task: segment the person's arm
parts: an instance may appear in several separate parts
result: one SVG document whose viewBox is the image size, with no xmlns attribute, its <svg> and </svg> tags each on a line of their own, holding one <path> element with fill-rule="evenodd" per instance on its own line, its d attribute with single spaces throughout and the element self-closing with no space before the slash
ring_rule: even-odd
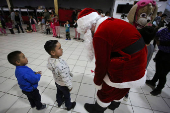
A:
<svg viewBox="0 0 170 113">
<path fill-rule="evenodd" d="M 33 72 L 29 72 L 29 71 L 25 73 L 24 79 L 26 79 L 29 83 L 34 84 L 38 83 L 40 79 L 41 75 L 40 74 L 36 74 Z"/>
<path fill-rule="evenodd" d="M 36 20 L 34 19 L 35 24 L 37 24 Z"/>
<path fill-rule="evenodd" d="M 95 65 L 96 63 L 95 73 L 94 82 L 96 86 L 97 89 L 101 89 L 102 87 L 103 80 L 107 73 L 108 68 L 110 60 L 111 49 L 111 45 L 103 39 L 98 37 L 94 37 L 93 39 L 93 43 L 95 55 L 96 60 Z"/>
</svg>

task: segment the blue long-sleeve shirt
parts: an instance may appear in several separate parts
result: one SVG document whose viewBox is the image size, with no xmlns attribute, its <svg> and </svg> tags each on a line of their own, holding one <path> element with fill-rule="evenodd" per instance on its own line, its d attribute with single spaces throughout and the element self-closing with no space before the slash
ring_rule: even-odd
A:
<svg viewBox="0 0 170 113">
<path fill-rule="evenodd" d="M 39 74 L 35 74 L 35 72 L 30 68 L 26 66 L 16 66 L 15 75 L 18 81 L 18 83 L 20 87 L 23 91 L 30 92 L 34 90 L 32 89 L 36 89 L 38 87 L 38 83 L 40 79 L 41 75 Z"/>
</svg>

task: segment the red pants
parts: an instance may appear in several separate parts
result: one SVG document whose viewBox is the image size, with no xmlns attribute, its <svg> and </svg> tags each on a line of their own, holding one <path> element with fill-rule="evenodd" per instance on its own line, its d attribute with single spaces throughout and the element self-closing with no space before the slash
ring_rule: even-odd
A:
<svg viewBox="0 0 170 113">
<path fill-rule="evenodd" d="M 77 28 L 75 28 L 75 38 L 77 38 L 77 34 L 79 39 L 80 37 L 80 33 L 77 32 Z"/>
<path fill-rule="evenodd" d="M 52 28 L 53 34 L 53 38 L 55 36 L 56 37 L 57 36 L 55 27 L 53 30 Z"/>
<path fill-rule="evenodd" d="M 0 28 L 0 30 L 2 34 L 6 34 L 6 30 L 4 28 Z"/>
<path fill-rule="evenodd" d="M 34 32 L 35 31 L 36 33 L 36 29 L 35 24 L 32 24 L 32 28 Z"/>
<path fill-rule="evenodd" d="M 101 90 L 98 90 L 97 95 L 101 102 L 106 103 L 112 102 L 114 100 L 119 100 L 123 98 L 129 91 L 130 88 L 126 88 L 118 89 L 120 88 L 111 87 L 104 82 L 103 81 L 102 88 Z"/>
<path fill-rule="evenodd" d="M 60 26 L 55 26 L 56 32 L 56 36 L 60 36 Z"/>
</svg>

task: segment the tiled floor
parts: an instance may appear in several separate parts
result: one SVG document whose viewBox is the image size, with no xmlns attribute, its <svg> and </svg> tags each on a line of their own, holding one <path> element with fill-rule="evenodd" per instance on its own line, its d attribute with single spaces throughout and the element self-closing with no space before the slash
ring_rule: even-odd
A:
<svg viewBox="0 0 170 113">
<path fill-rule="evenodd" d="M 4 36 L 0 35 L 0 113 L 67 113 L 63 105 L 61 108 L 56 107 L 56 101 L 55 103 L 56 93 L 56 89 L 53 78 L 52 74 L 46 67 L 47 59 L 49 56 L 45 51 L 43 47 L 46 41 L 52 39 L 57 39 L 52 37 L 52 35 L 47 35 L 43 34 L 36 32 L 38 33 L 29 33 L 19 34 Z M 67 41 L 63 38 L 58 40 L 61 43 L 64 53 L 62 57 L 69 65 L 71 70 L 74 75 L 73 80 L 73 90 L 71 91 L 71 95 L 72 101 L 76 101 L 77 103 L 76 107 L 71 111 L 67 112 L 70 113 L 86 113 L 86 112 L 83 106 L 86 103 L 95 103 L 96 91 L 93 84 L 93 73 L 90 72 L 95 68 L 94 62 L 88 62 L 86 58 L 86 52 L 83 42 L 74 40 Z M 31 108 L 27 99 L 25 95 L 23 95 L 17 83 L 14 73 L 15 67 L 8 63 L 7 58 L 6 59 L 8 53 L 15 50 L 21 50 L 27 57 L 29 62 L 28 66 L 32 68 L 33 70 L 38 71 L 42 71 L 43 75 L 40 80 L 38 88 L 40 91 L 42 98 L 42 102 L 48 104 L 48 108 L 44 110 L 40 111 Z M 146 86 L 136 89 L 131 89 L 129 99 L 127 102 L 123 101 L 119 108 L 114 111 L 114 113 L 170 113 L 170 77 L 168 74 L 167 79 L 167 83 L 161 95 L 155 97 L 150 95 L 149 93 L 152 89 Z M 155 64 L 152 59 L 149 65 L 147 77 L 149 79 L 151 79 L 155 72 Z M 61 33 L 63 37 L 65 37 L 64 32 L 64 28 L 61 28 Z M 74 37 L 74 30 L 75 29 L 71 28 L 71 36 Z M 104 113 L 113 113 L 113 111 L 107 109 Z M 153 57 L 155 56 L 156 52 L 155 52 Z"/>
</svg>

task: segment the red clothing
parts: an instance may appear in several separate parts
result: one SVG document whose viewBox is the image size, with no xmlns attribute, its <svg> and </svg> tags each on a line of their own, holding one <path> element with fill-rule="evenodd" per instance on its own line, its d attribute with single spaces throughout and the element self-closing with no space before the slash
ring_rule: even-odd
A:
<svg viewBox="0 0 170 113">
<path fill-rule="evenodd" d="M 102 85 L 102 89 L 98 91 L 97 95 L 99 99 L 103 102 L 108 103 L 114 100 L 118 100 L 122 98 L 126 95 L 130 88 L 134 85 L 138 85 L 138 83 L 134 84 L 134 80 L 135 81 L 143 82 L 140 84 L 144 84 L 142 78 L 144 78 L 145 74 L 145 70 L 147 63 L 147 50 L 146 46 L 141 50 L 131 55 L 127 54 L 122 51 L 121 50 L 129 46 L 141 38 L 141 34 L 137 31 L 135 27 L 124 21 L 119 19 L 109 18 L 105 20 L 98 26 L 98 27 L 94 35 L 93 40 L 93 44 L 95 53 L 96 63 L 94 82 L 98 86 Z M 118 57 L 110 58 L 110 56 L 112 52 L 117 52 L 123 56 L 124 57 Z M 124 83 L 130 83 L 125 85 L 124 84 Z M 118 85 L 116 84 L 114 83 L 118 83 Z"/>
<path fill-rule="evenodd" d="M 52 21 L 50 24 L 50 27 L 53 29 L 55 29 L 55 25 Z"/>
<path fill-rule="evenodd" d="M 6 26 L 10 29 L 12 29 L 12 23 L 10 22 L 11 23 L 6 23 Z"/>
<path fill-rule="evenodd" d="M 59 22 L 55 17 L 53 20 L 54 22 L 55 27 L 56 26 L 60 26 Z"/>
</svg>

